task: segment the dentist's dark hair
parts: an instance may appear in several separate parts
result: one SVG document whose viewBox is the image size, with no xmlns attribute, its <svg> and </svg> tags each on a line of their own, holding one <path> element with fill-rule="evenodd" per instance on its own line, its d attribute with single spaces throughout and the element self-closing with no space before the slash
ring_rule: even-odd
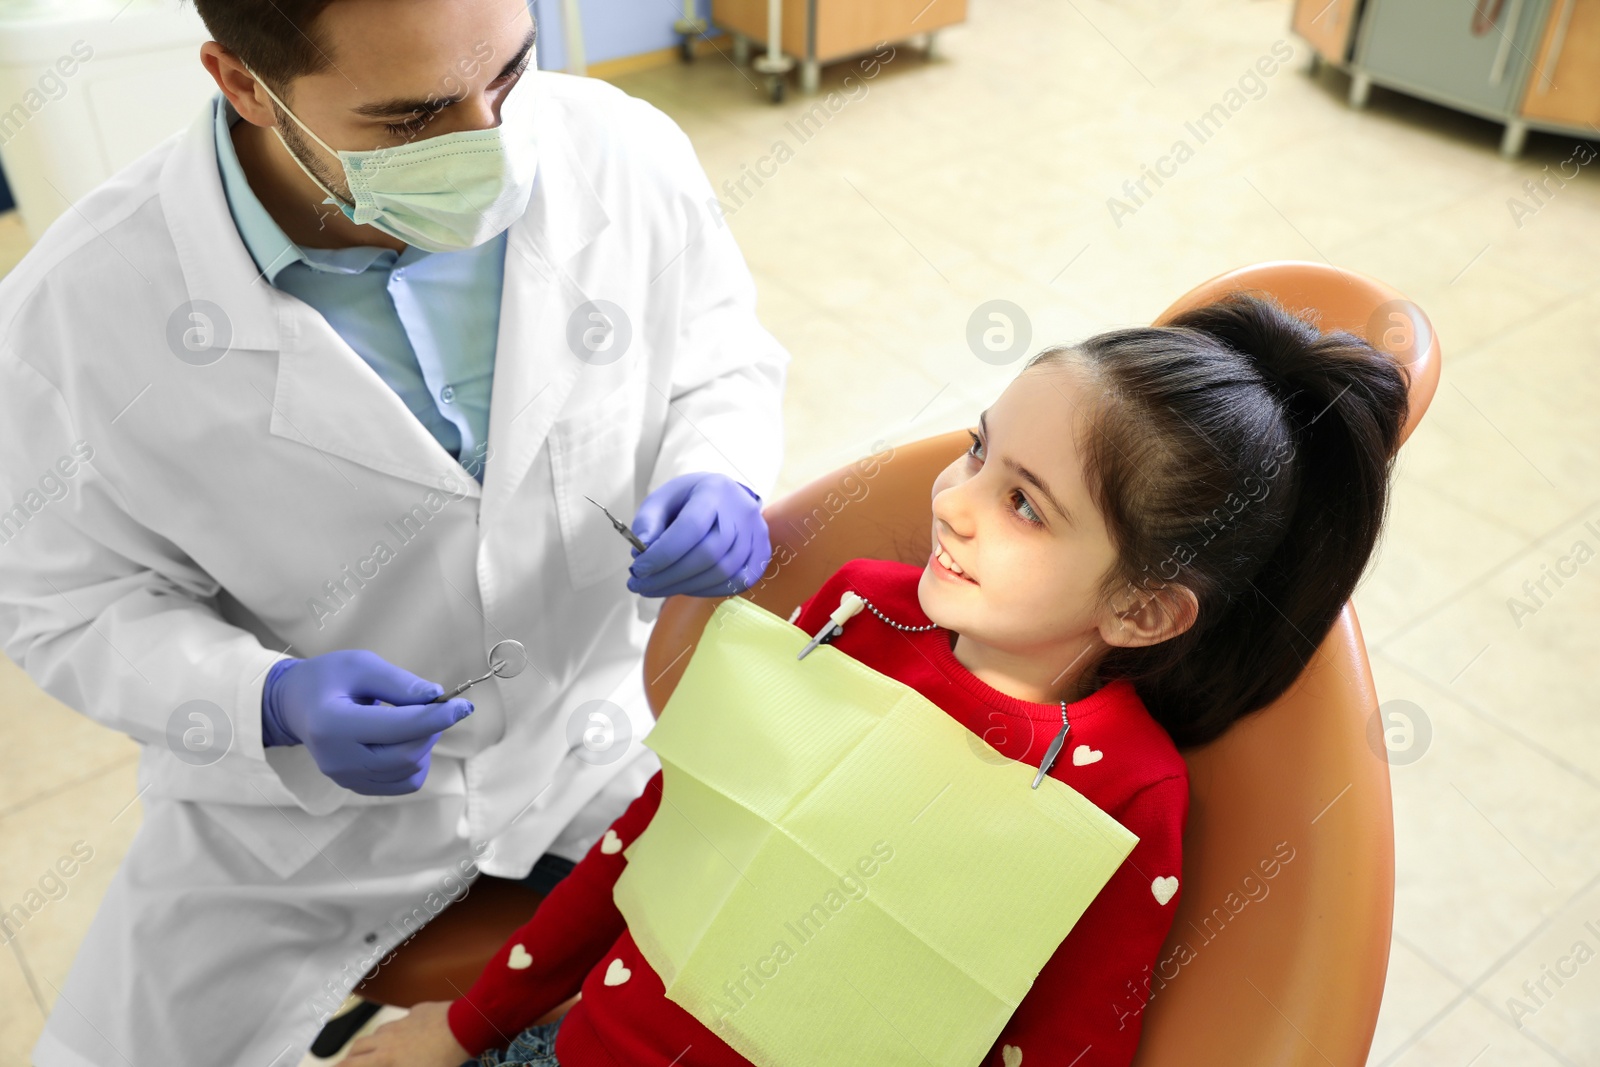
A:
<svg viewBox="0 0 1600 1067">
<path fill-rule="evenodd" d="M 316 25 L 318 17 L 334 0 L 193 0 L 193 4 L 213 39 L 258 73 L 278 91 L 296 78 L 328 69 L 332 61 L 328 54 L 332 46 Z"/>
<path fill-rule="evenodd" d="M 1215 303 L 1182 313 L 1163 326 L 1120 329 L 1038 353 L 1024 371 L 1070 362 L 1085 368 L 1094 402 L 1080 447 L 1087 481 L 1119 556 L 1099 587 L 1103 602 L 1123 611 L 1148 599 L 1169 582 L 1188 587 L 1198 600 L 1198 615 L 1186 631 L 1155 645 L 1106 650 L 1094 669 L 1101 683 L 1119 677 L 1131 680 L 1148 710 L 1181 748 L 1212 741 L 1240 718 L 1272 702 L 1296 680 L 1350 598 L 1377 543 L 1386 512 L 1393 462 L 1408 411 L 1409 374 L 1393 359 L 1347 331 L 1325 333 L 1272 300 L 1236 292 Z"/>
</svg>

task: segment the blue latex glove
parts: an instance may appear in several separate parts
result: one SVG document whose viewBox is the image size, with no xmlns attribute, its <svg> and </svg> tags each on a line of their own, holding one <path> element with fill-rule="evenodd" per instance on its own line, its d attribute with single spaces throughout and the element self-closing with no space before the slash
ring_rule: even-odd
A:
<svg viewBox="0 0 1600 1067">
<path fill-rule="evenodd" d="M 426 703 L 444 692 L 443 687 L 395 666 L 369 650 L 339 650 L 306 659 L 286 659 L 272 665 L 262 691 L 262 733 L 264 746 L 304 744 L 323 773 L 341 786 L 366 795 L 397 795 L 417 791 L 427 777 L 433 745 L 441 732 L 471 713 L 475 706 L 462 696 L 437 704 Z"/>
<path fill-rule="evenodd" d="M 710 597 L 735 595 L 752 585 L 764 572 L 772 554 L 768 528 L 761 512 L 760 498 L 746 486 L 721 474 L 697 471 L 670 479 L 644 500 L 630 527 L 648 545 L 642 553 L 635 548 L 627 589 L 648 597 L 663 597 L 682 594 Z"/>
</svg>

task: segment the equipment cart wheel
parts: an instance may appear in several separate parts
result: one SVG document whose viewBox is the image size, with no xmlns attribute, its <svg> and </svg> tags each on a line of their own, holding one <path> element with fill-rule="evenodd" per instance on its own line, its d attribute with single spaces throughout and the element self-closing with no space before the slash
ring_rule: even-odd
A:
<svg viewBox="0 0 1600 1067">
<path fill-rule="evenodd" d="M 767 92 L 772 103 L 777 104 L 782 103 L 785 97 L 786 87 L 786 80 L 781 74 L 767 74 L 766 79 Z"/>
<path fill-rule="evenodd" d="M 708 23 L 705 19 L 685 17 L 676 21 L 674 25 L 674 31 L 682 36 L 680 47 L 680 58 L 685 63 L 692 63 L 696 59 L 694 48 L 696 38 L 703 35 L 708 28 Z"/>
</svg>

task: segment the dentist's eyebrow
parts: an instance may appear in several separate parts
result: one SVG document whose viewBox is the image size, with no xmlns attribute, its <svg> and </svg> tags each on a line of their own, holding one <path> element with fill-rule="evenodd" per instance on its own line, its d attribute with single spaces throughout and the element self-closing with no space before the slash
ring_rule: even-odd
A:
<svg viewBox="0 0 1600 1067">
<path fill-rule="evenodd" d="M 1076 525 L 1071 515 L 1059 502 L 1041 478 L 1009 457 L 1004 457 L 1003 462 L 1025 480 L 1036 487 L 1039 491 L 1068 524 Z M 986 441 L 990 437 L 986 421 L 987 410 L 980 413 L 980 428 L 983 432 L 983 437 Z"/>
<path fill-rule="evenodd" d="M 352 109 L 353 113 L 365 117 L 380 118 L 414 114 L 418 112 L 436 112 L 464 98 L 460 96 L 450 97 L 435 96 L 431 98 L 409 100 L 400 98 L 363 104 Z M 504 78 L 519 68 L 528 56 L 535 40 L 536 29 L 530 29 L 517 53 L 506 64 L 494 81 Z"/>
</svg>

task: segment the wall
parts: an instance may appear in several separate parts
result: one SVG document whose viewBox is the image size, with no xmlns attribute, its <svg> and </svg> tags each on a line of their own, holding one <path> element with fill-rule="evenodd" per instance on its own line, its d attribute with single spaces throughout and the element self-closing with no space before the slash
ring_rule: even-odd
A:
<svg viewBox="0 0 1600 1067">
<path fill-rule="evenodd" d="M 672 29 L 673 22 L 682 17 L 682 0 L 580 0 L 587 62 L 591 64 L 677 46 L 682 39 Z M 533 0 L 539 24 L 538 60 L 541 69 L 564 69 L 566 65 L 566 42 L 561 0 Z M 711 0 L 696 0 L 700 17 L 709 19 Z"/>
<path fill-rule="evenodd" d="M 676 46 L 682 40 L 672 29 L 673 22 L 682 15 L 681 0 L 579 0 L 584 22 L 584 42 L 587 60 L 591 64 Z M 566 41 L 560 0 L 531 0 L 539 22 L 538 65 L 541 69 L 564 69 L 566 65 Z M 13 199 L 0 172 L 0 212 L 12 209 Z M 700 16 L 709 19 L 711 0 L 697 0 Z"/>
</svg>

